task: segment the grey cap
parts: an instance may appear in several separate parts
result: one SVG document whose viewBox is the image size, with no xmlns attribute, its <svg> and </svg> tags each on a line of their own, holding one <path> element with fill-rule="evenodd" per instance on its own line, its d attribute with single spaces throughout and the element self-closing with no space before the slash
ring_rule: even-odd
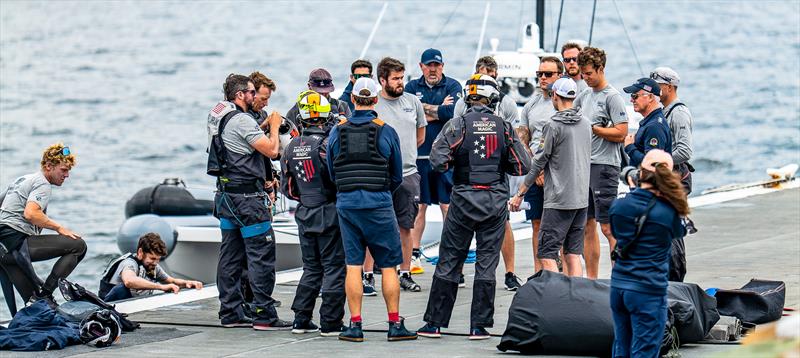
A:
<svg viewBox="0 0 800 358">
<path fill-rule="evenodd" d="M 650 72 L 650 78 L 654 80 L 658 83 L 664 84 L 668 84 L 677 87 L 680 83 L 680 78 L 677 72 L 672 69 L 668 67 L 659 67 Z"/>
</svg>

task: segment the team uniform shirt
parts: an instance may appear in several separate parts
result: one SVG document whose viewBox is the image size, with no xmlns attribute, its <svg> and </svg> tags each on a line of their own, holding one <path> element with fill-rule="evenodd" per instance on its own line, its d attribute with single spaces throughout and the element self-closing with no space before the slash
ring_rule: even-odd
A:
<svg viewBox="0 0 800 358">
<path fill-rule="evenodd" d="M 526 104 L 522 110 L 521 121 L 520 125 L 528 128 L 530 135 L 530 139 L 529 146 L 532 153 L 535 153 L 540 144 L 542 137 L 542 130 L 544 126 L 556 112 L 552 102 L 552 98 L 546 97 L 540 92 L 534 95 Z"/>
<path fill-rule="evenodd" d="M 606 128 L 610 128 L 620 124 L 628 122 L 624 101 L 620 93 L 612 85 L 607 85 L 606 87 L 598 91 L 588 88 L 581 92 L 574 101 L 574 107 L 580 110 L 581 114 L 590 121 L 591 126 L 600 126 Z M 592 147 L 591 164 L 604 164 L 619 167 L 621 163 L 620 149 L 623 144 L 608 141 L 593 133 L 592 136 Z"/>
<path fill-rule="evenodd" d="M 663 109 L 672 134 L 673 151 L 672 149 L 673 162 L 676 165 L 687 162 L 692 159 L 693 150 L 692 139 L 693 121 L 691 112 L 686 105 L 676 105 L 681 102 L 677 97 L 671 104 Z"/>
<path fill-rule="evenodd" d="M 156 267 L 152 273 L 148 274 L 144 266 L 140 265 L 134 258 L 130 257 L 122 261 L 121 261 L 114 274 L 109 282 L 115 286 L 123 283 L 121 277 L 121 273 L 126 270 L 129 270 L 135 273 L 137 277 L 156 283 L 165 283 L 169 276 L 161 267 L 160 265 L 156 265 Z M 134 297 L 149 295 L 153 294 L 155 290 L 150 290 L 130 289 L 131 295 Z"/>
<path fill-rule="evenodd" d="M 630 157 L 629 165 L 638 167 L 647 152 L 653 149 L 660 149 L 670 153 L 672 150 L 672 144 L 670 130 L 666 120 L 661 112 L 661 108 L 657 108 L 650 113 L 640 122 L 640 126 L 635 135 L 635 142 L 624 147 L 626 154 Z"/>
<path fill-rule="evenodd" d="M 404 92 L 400 97 L 392 99 L 381 96 L 375 108 L 379 119 L 382 120 L 396 131 L 400 140 L 400 147 L 402 155 L 403 169 L 403 176 L 407 176 L 417 172 L 416 162 L 417 158 L 417 129 L 427 126 L 423 106 L 419 99 L 415 96 Z"/>
<path fill-rule="evenodd" d="M 30 235 L 39 235 L 43 229 L 34 225 L 24 218 L 24 212 L 27 202 L 35 202 L 46 214 L 47 206 L 51 197 L 52 187 L 42 172 L 37 172 L 17 178 L 4 192 L 0 193 L 0 221 L 0 225 L 6 225 L 20 232 Z"/>
<path fill-rule="evenodd" d="M 337 198 L 336 207 L 343 209 L 368 209 L 393 207 L 392 193 L 402 182 L 403 161 L 397 132 L 390 125 L 383 125 L 378 143 L 378 147 L 381 155 L 389 160 L 390 182 L 390 191 L 377 191 L 357 190 L 345 192 L 337 191 Z M 327 159 L 331 180 L 335 183 L 336 179 L 334 168 L 334 162 L 339 153 L 339 128 L 337 124 L 331 131 L 328 138 Z M 371 110 L 356 110 L 349 121 L 355 124 L 367 123 L 378 117 L 376 112 Z"/>
<path fill-rule="evenodd" d="M 455 103 L 461 96 L 462 87 L 458 81 L 443 75 L 442 80 L 438 83 L 431 86 L 427 84 L 423 76 L 415 80 L 408 82 L 405 86 L 405 92 L 415 95 L 423 104 L 438 105 L 437 115 L 439 119 L 428 123 L 426 130 L 426 137 L 424 142 L 418 149 L 418 155 L 421 157 L 427 157 L 431 150 L 431 146 L 434 140 L 441 130 L 445 123 L 451 119 L 454 115 Z M 441 104 L 447 96 L 452 97 L 454 103 L 445 106 Z"/>
</svg>

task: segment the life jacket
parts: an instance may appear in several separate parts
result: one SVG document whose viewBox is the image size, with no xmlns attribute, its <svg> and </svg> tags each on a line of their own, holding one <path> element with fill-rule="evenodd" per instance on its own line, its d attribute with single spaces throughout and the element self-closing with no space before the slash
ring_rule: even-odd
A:
<svg viewBox="0 0 800 358">
<path fill-rule="evenodd" d="M 333 164 L 336 175 L 335 183 L 338 191 L 345 192 L 357 190 L 378 191 L 388 191 L 390 186 L 389 161 L 380 152 L 378 143 L 384 124 L 382 120 L 376 118 L 367 123 L 357 125 L 345 119 L 338 124 L 338 136 L 340 147 Z"/>
<path fill-rule="evenodd" d="M 137 276 L 146 269 L 144 267 L 134 253 L 126 253 L 111 261 L 107 266 L 101 277 L 98 295 L 101 299 L 106 297 L 109 291 L 114 288 L 115 284 L 110 283 L 119 266 L 125 259 L 131 258 L 135 260 L 138 265 L 137 272 Z M 150 278 L 154 281 L 156 279 Z"/>
<path fill-rule="evenodd" d="M 239 154 L 228 149 L 225 145 L 223 138 L 223 132 L 230 119 L 242 112 L 238 107 L 232 109 L 221 102 L 209 115 L 210 118 L 216 116 L 220 117 L 216 131 L 211 137 L 207 167 L 208 174 L 219 178 L 219 182 L 237 184 L 255 188 L 262 188 L 264 180 L 267 176 L 267 164 L 264 157 L 260 152 L 253 150 L 248 154 Z M 218 107 L 221 113 L 214 113 Z M 250 192 L 255 192 L 259 189 L 254 189 Z"/>
<path fill-rule="evenodd" d="M 505 178 L 501 166 L 506 152 L 507 140 L 504 128 L 504 122 L 502 118 L 496 115 L 479 111 L 471 111 L 463 116 L 464 126 L 464 138 L 461 144 L 454 154 L 454 184 L 483 185 L 491 185 L 500 182 Z"/>
<path fill-rule="evenodd" d="M 300 198 L 300 203 L 307 207 L 315 207 L 335 200 L 335 194 L 334 185 L 327 174 L 320 156 L 320 149 L 324 142 L 324 135 L 307 128 L 302 135 L 293 139 L 286 148 L 288 152 L 286 180 L 290 180 L 289 190 L 297 189 L 299 193 L 290 193 Z M 291 185 L 292 180 L 296 185 Z"/>
</svg>

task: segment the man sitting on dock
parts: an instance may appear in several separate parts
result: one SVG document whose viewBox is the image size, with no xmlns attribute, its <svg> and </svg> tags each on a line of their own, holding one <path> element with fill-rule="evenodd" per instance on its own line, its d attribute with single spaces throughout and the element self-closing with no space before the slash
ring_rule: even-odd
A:
<svg viewBox="0 0 800 358">
<path fill-rule="evenodd" d="M 128 253 L 111 262 L 101 278 L 99 296 L 108 302 L 142 296 L 151 295 L 156 291 L 179 293 L 180 287 L 202 289 L 203 284 L 198 281 L 178 279 L 170 276 L 159 265 L 160 259 L 167 254 L 166 245 L 157 233 L 148 233 L 139 238 L 136 254 Z"/>
</svg>

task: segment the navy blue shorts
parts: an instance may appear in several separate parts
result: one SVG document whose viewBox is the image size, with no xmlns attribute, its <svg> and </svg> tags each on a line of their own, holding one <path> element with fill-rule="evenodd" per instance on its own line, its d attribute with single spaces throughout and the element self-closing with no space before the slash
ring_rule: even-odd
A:
<svg viewBox="0 0 800 358">
<path fill-rule="evenodd" d="M 530 209 L 526 209 L 525 212 L 526 220 L 538 220 L 542 219 L 543 211 L 544 193 L 543 188 L 535 184 L 534 183 L 524 195 L 524 201 L 529 203 L 531 207 Z"/>
<path fill-rule="evenodd" d="M 444 173 L 440 173 L 432 169 L 429 159 L 418 159 L 416 163 L 418 171 L 420 175 L 420 204 L 424 204 L 428 205 L 435 204 L 450 204 L 450 194 L 452 190 L 453 183 L 452 178 L 452 169 Z"/>
<path fill-rule="evenodd" d="M 392 206 L 381 208 L 359 209 L 349 209 L 337 208 L 340 226 L 345 253 L 345 260 L 347 265 L 363 265 L 367 247 L 379 268 L 392 268 L 403 262 L 399 230 L 394 210 Z"/>
</svg>

